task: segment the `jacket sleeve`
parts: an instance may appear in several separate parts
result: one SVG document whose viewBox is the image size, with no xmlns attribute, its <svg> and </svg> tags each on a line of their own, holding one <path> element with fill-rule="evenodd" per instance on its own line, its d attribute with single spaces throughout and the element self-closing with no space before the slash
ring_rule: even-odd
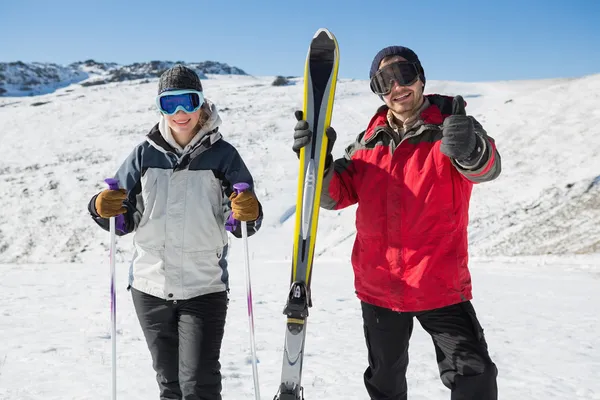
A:
<svg viewBox="0 0 600 400">
<path fill-rule="evenodd" d="M 452 159 L 452 163 L 456 168 L 465 178 L 473 183 L 481 183 L 491 181 L 497 178 L 501 172 L 501 157 L 496 147 L 494 139 L 490 137 L 482 126 L 475 118 L 471 117 L 473 121 L 477 140 L 476 154 L 472 160 L 458 162 L 460 161 Z"/>
<path fill-rule="evenodd" d="M 115 231 L 118 236 L 123 236 L 136 230 L 144 210 L 144 206 L 141 194 L 141 178 L 142 174 L 141 163 L 143 149 L 143 145 L 140 145 L 132 152 L 122 164 L 113 178 L 118 179 L 120 188 L 126 189 L 127 193 L 127 199 L 123 202 L 127 211 L 124 215 L 125 221 L 125 233 L 119 230 Z M 88 205 L 88 210 L 93 220 L 104 230 L 109 231 L 109 219 L 100 217 L 96 211 L 95 202 L 99 193 L 92 197 Z"/>
<path fill-rule="evenodd" d="M 227 161 L 224 171 L 224 176 L 221 176 L 224 194 L 223 206 L 224 217 L 226 221 L 231 213 L 231 203 L 228 198 L 234 190 L 233 187 L 234 184 L 244 182 L 250 185 L 249 190 L 256 196 L 254 189 L 254 182 L 252 176 L 239 153 L 232 147 L 233 151 Z M 263 212 L 262 205 L 259 200 L 259 215 L 255 221 L 246 221 L 247 233 L 249 237 L 256 233 L 260 229 L 263 218 Z M 241 224 L 236 224 L 232 234 L 238 238 L 242 237 Z"/>
<path fill-rule="evenodd" d="M 361 146 L 361 139 L 365 132 L 362 132 L 358 137 L 355 142 L 346 148 L 344 157 L 337 159 L 332 163 L 330 162 L 324 173 L 323 183 L 321 197 L 321 207 L 330 210 L 339 210 L 350 206 L 358 202 L 358 197 L 355 189 L 354 182 L 357 173 L 356 162 L 352 159 L 355 153 Z"/>
</svg>

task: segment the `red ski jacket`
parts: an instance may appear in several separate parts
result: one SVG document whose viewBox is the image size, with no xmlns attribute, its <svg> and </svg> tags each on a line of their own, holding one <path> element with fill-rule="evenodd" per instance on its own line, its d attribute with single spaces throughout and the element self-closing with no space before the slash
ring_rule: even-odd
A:
<svg viewBox="0 0 600 400">
<path fill-rule="evenodd" d="M 471 278 L 468 266 L 468 241 L 467 232 L 469 204 L 473 184 L 493 180 L 501 173 L 500 157 L 493 141 L 477 121 L 473 119 L 476 132 L 485 148 L 482 158 L 472 168 L 466 168 L 440 152 L 442 122 L 451 113 L 453 97 L 430 95 L 428 99 L 431 105 L 421 113 L 420 118 L 398 143 L 393 139 L 396 134 L 388 124 L 386 107 L 381 107 L 371 120 L 366 130 L 359 134 L 355 142 L 346 148 L 345 157 L 335 160 L 325 173 L 321 206 L 326 209 L 337 210 L 356 204 L 356 237 L 351 258 L 355 276 L 355 287 L 358 298 L 367 303 L 397 311 L 421 311 L 439 308 L 472 299 Z"/>
</svg>

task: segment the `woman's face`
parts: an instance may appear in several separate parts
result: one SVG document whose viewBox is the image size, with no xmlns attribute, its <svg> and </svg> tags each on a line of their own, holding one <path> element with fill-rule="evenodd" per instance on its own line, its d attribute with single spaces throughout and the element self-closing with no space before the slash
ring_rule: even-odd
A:
<svg viewBox="0 0 600 400">
<path fill-rule="evenodd" d="M 184 138 L 191 135 L 193 136 L 196 132 L 196 127 L 200 118 L 201 109 L 191 113 L 187 113 L 181 110 L 172 115 L 165 114 L 164 116 L 173 134 L 177 138 Z"/>
</svg>

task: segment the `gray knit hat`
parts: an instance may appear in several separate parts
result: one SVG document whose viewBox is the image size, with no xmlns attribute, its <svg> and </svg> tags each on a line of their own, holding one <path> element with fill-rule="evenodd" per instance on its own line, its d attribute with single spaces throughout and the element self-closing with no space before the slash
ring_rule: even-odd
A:
<svg viewBox="0 0 600 400">
<path fill-rule="evenodd" d="M 189 68 L 179 64 L 176 64 L 161 75 L 158 88 L 158 95 L 166 91 L 188 89 L 202 92 L 202 86 L 199 78 L 195 71 Z"/>
</svg>

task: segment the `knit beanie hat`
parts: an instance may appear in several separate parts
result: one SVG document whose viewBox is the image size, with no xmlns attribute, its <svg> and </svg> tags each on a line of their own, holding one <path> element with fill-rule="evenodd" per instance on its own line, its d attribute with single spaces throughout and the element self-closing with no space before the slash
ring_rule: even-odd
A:
<svg viewBox="0 0 600 400">
<path fill-rule="evenodd" d="M 162 74 L 159 80 L 158 95 L 166 91 L 187 89 L 202 92 L 202 86 L 199 78 L 195 71 L 189 68 L 179 64 L 176 64 Z"/>
<path fill-rule="evenodd" d="M 400 46 L 390 46 L 385 48 L 384 48 L 378 52 L 372 62 L 369 75 L 370 79 L 375 75 L 379 68 L 380 63 L 384 58 L 392 56 L 398 56 L 402 57 L 408 61 L 408 62 L 412 62 L 417 64 L 420 79 L 424 85 L 426 81 L 424 71 L 419 59 L 415 52 L 410 49 L 406 47 Z"/>
</svg>

